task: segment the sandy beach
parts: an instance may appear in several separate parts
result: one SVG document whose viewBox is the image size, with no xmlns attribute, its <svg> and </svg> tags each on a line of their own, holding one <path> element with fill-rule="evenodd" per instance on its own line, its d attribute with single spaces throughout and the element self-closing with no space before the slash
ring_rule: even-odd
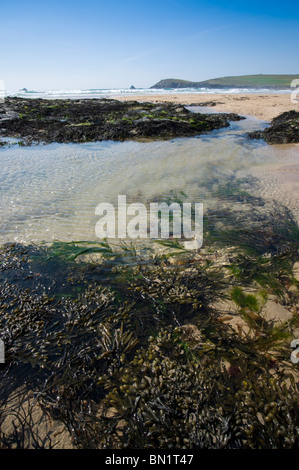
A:
<svg viewBox="0 0 299 470">
<path fill-rule="evenodd" d="M 135 99 L 139 101 L 162 102 L 171 102 L 186 105 L 193 105 L 212 106 L 216 111 L 225 112 L 233 112 L 242 115 L 254 116 L 259 119 L 270 121 L 283 112 L 293 110 L 298 110 L 299 106 L 291 101 L 291 94 L 201 94 L 180 94 L 179 89 L 177 94 L 159 95 L 149 95 L 139 96 Z M 116 98 L 124 101 L 128 101 L 134 99 L 131 97 L 118 96 Z"/>
</svg>

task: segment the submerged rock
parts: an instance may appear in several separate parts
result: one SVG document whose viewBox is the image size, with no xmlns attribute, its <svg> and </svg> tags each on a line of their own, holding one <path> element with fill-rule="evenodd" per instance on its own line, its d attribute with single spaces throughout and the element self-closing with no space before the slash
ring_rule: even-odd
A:
<svg viewBox="0 0 299 470">
<path fill-rule="evenodd" d="M 96 99 L 74 100 L 62 99 L 54 100 L 11 98 L 7 98 L 0 108 L 3 112 L 0 116 L 0 137 L 5 136 L 21 138 L 27 143 L 38 142 L 77 142 L 111 140 L 119 141 L 148 138 L 154 139 L 195 136 L 217 129 L 229 126 L 229 121 L 244 119 L 236 114 L 210 114 L 194 113 L 188 110 L 184 106 L 168 103 L 164 104 L 142 103 L 135 101 L 123 102 L 111 99 Z"/>
<path fill-rule="evenodd" d="M 258 131 L 254 132 L 248 134 L 250 138 L 259 139 L 264 139 L 267 143 L 274 144 L 299 143 L 299 112 L 294 110 L 283 113 L 272 120 L 270 127 L 269 127 L 262 131 Z"/>
</svg>

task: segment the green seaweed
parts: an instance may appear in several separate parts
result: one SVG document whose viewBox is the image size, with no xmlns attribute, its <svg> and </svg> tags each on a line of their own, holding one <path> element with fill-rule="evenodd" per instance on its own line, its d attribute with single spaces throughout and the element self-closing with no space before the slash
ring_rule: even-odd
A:
<svg viewBox="0 0 299 470">
<path fill-rule="evenodd" d="M 243 309 L 243 308 L 247 308 L 256 312 L 258 312 L 260 308 L 259 305 L 257 298 L 252 294 L 245 294 L 241 288 L 235 286 L 233 289 L 231 296 L 233 301 L 240 307 Z"/>
<path fill-rule="evenodd" d="M 49 258 L 58 256 L 67 260 L 75 260 L 79 256 L 86 254 L 90 254 L 97 253 L 103 256 L 110 256 L 113 252 L 111 248 L 107 242 L 92 242 L 84 241 L 64 242 L 56 241 L 51 244 L 48 251 Z"/>
</svg>

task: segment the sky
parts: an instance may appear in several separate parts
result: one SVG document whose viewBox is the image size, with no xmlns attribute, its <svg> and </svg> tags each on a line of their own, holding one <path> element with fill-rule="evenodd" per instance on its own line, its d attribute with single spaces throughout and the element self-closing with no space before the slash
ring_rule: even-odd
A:
<svg viewBox="0 0 299 470">
<path fill-rule="evenodd" d="M 39 91 L 50 89 L 126 88 L 133 85 L 137 88 L 147 88 L 164 78 L 177 78 L 194 81 L 232 75 L 262 74 L 299 74 L 299 65 L 298 33 L 299 29 L 299 2 L 285 1 L 252 0 L 244 2 L 239 0 L 214 1 L 188 0 L 91 0 L 79 1 L 60 0 L 42 1 L 28 0 L 6 1 L 0 0 L 0 78 L 4 83 L 7 90 L 17 90 L 23 88 Z"/>
</svg>

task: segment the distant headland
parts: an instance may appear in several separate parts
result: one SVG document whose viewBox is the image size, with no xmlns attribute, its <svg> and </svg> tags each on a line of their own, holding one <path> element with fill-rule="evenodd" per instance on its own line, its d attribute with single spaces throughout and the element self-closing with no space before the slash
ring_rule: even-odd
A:
<svg viewBox="0 0 299 470">
<path fill-rule="evenodd" d="M 199 82 L 196 82 L 178 79 L 163 79 L 151 87 L 151 89 L 187 88 L 205 88 L 218 89 L 227 88 L 225 89 L 234 88 L 256 88 L 261 89 L 265 88 L 269 89 L 287 89 L 291 88 L 291 82 L 296 79 L 299 79 L 299 74 L 293 75 L 266 75 L 260 74 L 258 75 L 230 76 L 211 79 Z"/>
</svg>

